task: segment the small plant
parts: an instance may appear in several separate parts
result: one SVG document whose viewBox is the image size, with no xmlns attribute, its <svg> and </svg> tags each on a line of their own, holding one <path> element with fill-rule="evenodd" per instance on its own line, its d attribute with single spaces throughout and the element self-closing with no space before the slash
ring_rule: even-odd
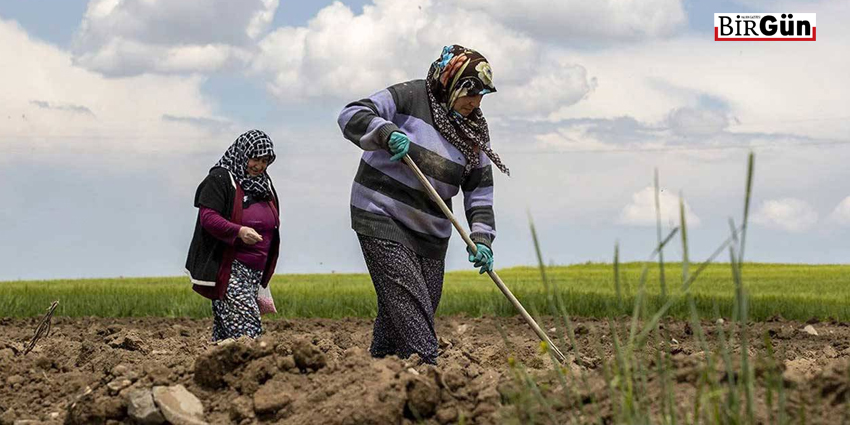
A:
<svg viewBox="0 0 850 425">
<path fill-rule="evenodd" d="M 601 347 L 599 329 L 593 330 L 594 349 L 602 361 L 598 373 L 591 374 L 583 366 L 577 375 L 569 365 L 561 365 L 552 356 L 552 372 L 549 380 L 559 388 L 542 395 L 539 384 L 529 376 L 523 365 L 514 360 L 510 364 L 517 385 L 523 389 L 512 401 L 516 404 L 517 417 L 523 423 L 708 424 L 725 424 L 790 423 L 784 382 L 769 337 L 765 335 L 754 364 L 751 356 L 753 348 L 749 331 L 750 303 L 744 280 L 744 253 L 753 180 L 754 155 L 749 156 L 742 226 L 738 227 L 730 220 L 730 235 L 707 260 L 692 269 L 689 259 L 687 226 L 683 198 L 679 204 L 680 225 L 663 237 L 659 210 L 657 216 L 658 244 L 642 267 L 630 318 L 627 323 L 609 314 L 606 331 L 613 348 L 608 356 Z M 733 292 L 732 322 L 727 325 L 721 318 L 715 302 L 715 350 L 711 348 L 693 289 L 700 275 L 724 252 L 728 252 Z M 586 352 L 580 347 L 563 301 L 571 293 L 561 290 L 547 275 L 535 227 L 531 222 L 531 231 L 550 314 L 556 318 L 558 341 L 576 363 Z M 686 376 L 675 364 L 684 360 L 674 355 L 677 341 L 671 337 L 665 319 L 673 306 L 686 306 L 687 324 L 703 354 L 697 369 L 688 371 Z M 681 263 L 681 285 L 678 291 L 668 293 L 663 250 L 678 233 L 681 237 L 683 259 Z M 613 295 L 609 311 L 622 312 L 625 306 L 620 272 L 619 243 L 614 248 Z M 649 301 L 648 274 L 652 261 L 658 258 L 660 306 L 651 311 Z M 683 399 L 679 393 L 682 381 L 692 380 L 692 395 Z M 658 210 L 658 175 L 655 171 L 656 206 Z M 764 378 L 757 380 L 754 373 L 757 366 Z M 552 406 L 568 406 L 556 413 Z M 620 326 L 628 326 L 626 333 Z M 805 416 L 799 418 L 805 424 Z"/>
</svg>

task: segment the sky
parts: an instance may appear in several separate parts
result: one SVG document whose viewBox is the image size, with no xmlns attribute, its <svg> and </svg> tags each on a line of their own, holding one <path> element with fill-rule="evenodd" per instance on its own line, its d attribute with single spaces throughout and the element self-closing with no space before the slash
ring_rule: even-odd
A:
<svg viewBox="0 0 850 425">
<path fill-rule="evenodd" d="M 481 107 L 489 121 L 493 146 L 511 170 L 511 177 L 495 175 L 497 237 L 493 246 L 496 268 L 536 263 L 528 219 L 533 218 L 547 264 L 611 261 L 616 243 L 623 261 L 645 260 L 657 241 L 653 177 L 658 171 L 663 232 L 679 224 L 679 199 L 685 204 L 691 261 L 706 259 L 742 219 L 748 152 L 755 153 L 755 175 L 746 256 L 751 261 L 794 263 L 847 263 L 850 258 L 850 81 L 850 27 L 850 3 L 845 1 L 679 0 L 615 1 L 412 0 L 300 1 L 256 0 L 48 0 L 36 2 L 0 0 L 0 217 L 5 224 L 0 243 L 0 280 L 181 275 L 198 212 L 192 205 L 195 188 L 238 134 L 253 128 L 265 130 L 274 140 L 279 159 L 268 169 L 280 194 L 282 247 L 277 273 L 362 272 L 366 270 L 349 217 L 349 191 L 360 157 L 360 149 L 343 138 L 335 120 L 344 105 L 396 83 L 423 77 L 444 45 L 459 44 L 476 49 L 490 60 L 498 93 L 486 96 Z M 713 13 L 793 12 L 818 14 L 818 39 L 814 42 L 714 42 Z M 446 260 L 449 271 L 469 268 L 461 239 L 454 235 Z M 682 247 L 678 239 L 665 250 L 666 259 L 681 259 Z"/>
</svg>

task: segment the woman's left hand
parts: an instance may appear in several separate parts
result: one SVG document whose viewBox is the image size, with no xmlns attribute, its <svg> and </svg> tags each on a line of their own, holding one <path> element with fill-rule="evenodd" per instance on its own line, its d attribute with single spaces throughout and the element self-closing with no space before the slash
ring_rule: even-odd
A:
<svg viewBox="0 0 850 425">
<path fill-rule="evenodd" d="M 410 141 L 408 137 L 403 133 L 399 132 L 393 132 L 390 136 L 388 143 L 389 150 L 393 155 L 390 160 L 394 162 L 401 160 L 405 156 L 406 156 L 409 150 Z"/>
<path fill-rule="evenodd" d="M 493 266 L 494 262 L 493 253 L 491 249 L 485 245 L 481 244 L 476 244 L 477 253 L 473 255 L 469 247 L 467 247 L 467 251 L 469 254 L 469 261 L 473 263 L 475 267 L 480 267 L 479 274 L 482 274 L 488 271 L 493 271 Z"/>
</svg>

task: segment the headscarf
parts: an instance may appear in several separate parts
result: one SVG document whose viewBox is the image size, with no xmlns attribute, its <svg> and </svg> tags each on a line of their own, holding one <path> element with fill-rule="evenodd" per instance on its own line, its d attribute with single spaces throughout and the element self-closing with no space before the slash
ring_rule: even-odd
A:
<svg viewBox="0 0 850 425">
<path fill-rule="evenodd" d="M 476 148 L 484 152 L 501 172 L 510 175 L 509 169 L 503 164 L 499 156 L 490 148 L 489 132 L 487 123 L 479 107 L 466 118 L 451 108 L 459 97 L 497 92 L 492 80 L 491 68 L 485 57 L 476 51 L 457 45 L 444 46 L 441 56 L 431 65 L 425 82 L 435 126 L 443 137 L 459 150 L 465 157 L 467 161 L 464 172 L 464 179 L 479 163 L 479 157 Z"/>
<path fill-rule="evenodd" d="M 273 142 L 267 134 L 259 130 L 251 130 L 239 136 L 226 151 L 216 165 L 228 170 L 247 195 L 257 200 L 267 200 L 272 198 L 270 179 L 266 171 L 258 176 L 251 176 L 247 171 L 248 159 L 254 159 L 269 155 L 269 166 L 275 160 L 276 156 L 273 149 Z"/>
</svg>

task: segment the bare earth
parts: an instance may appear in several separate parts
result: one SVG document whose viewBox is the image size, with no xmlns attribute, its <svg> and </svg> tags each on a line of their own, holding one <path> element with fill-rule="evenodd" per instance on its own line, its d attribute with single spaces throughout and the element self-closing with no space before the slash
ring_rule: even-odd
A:
<svg viewBox="0 0 850 425">
<path fill-rule="evenodd" d="M 507 359 L 511 357 L 522 363 L 552 401 L 551 412 L 558 422 L 611 423 L 614 402 L 604 384 L 600 355 L 611 360 L 614 347 L 607 321 L 580 319 L 575 321 L 580 351 L 565 369 L 577 377 L 584 373 L 588 381 L 577 380 L 567 391 L 560 385 L 548 354 L 542 354 L 535 334 L 518 318 L 455 318 L 437 319 L 442 351 L 438 368 L 417 364 L 416 359 L 372 359 L 368 355 L 372 321 L 363 319 L 330 320 L 308 319 L 265 321 L 266 334 L 257 341 L 241 340 L 222 345 L 209 344 L 211 320 L 148 318 L 129 319 L 55 318 L 52 332 L 28 356 L 18 355 L 38 324 L 38 319 L 0 319 L 0 425 L 23 420 L 73 424 L 128 423 L 127 396 L 134 389 L 182 384 L 203 403 L 205 420 L 210 423 L 345 424 L 456 423 L 462 420 L 468 424 L 551 422 L 545 411 L 528 418 L 513 405 L 517 385 Z M 812 323 L 819 336 L 802 332 L 805 323 L 776 320 L 751 325 L 751 354 L 764 353 L 764 336 L 769 337 L 777 358 L 787 398 L 787 415 L 797 419 L 804 410 L 807 423 L 839 423 L 847 417 L 850 388 L 850 325 L 843 323 Z M 687 324 L 681 321 L 665 321 L 665 331 L 670 332 L 675 403 L 682 415 L 691 413 L 705 356 Z M 659 409 L 665 392 L 656 373 L 650 371 L 644 392 L 655 401 L 652 409 Z M 768 420 L 763 385 L 756 384 L 757 418 Z M 654 358 L 666 345 L 655 340 L 640 355 Z M 704 321 L 712 351 L 717 345 L 717 326 Z M 755 363 L 754 372 L 759 384 L 769 377 L 763 361 Z M 727 336 L 735 327 L 723 324 Z M 544 328 L 554 328 L 554 321 L 546 321 Z M 507 342 L 498 329 L 504 328 Z M 739 363 L 740 353 L 732 361 Z"/>
</svg>

